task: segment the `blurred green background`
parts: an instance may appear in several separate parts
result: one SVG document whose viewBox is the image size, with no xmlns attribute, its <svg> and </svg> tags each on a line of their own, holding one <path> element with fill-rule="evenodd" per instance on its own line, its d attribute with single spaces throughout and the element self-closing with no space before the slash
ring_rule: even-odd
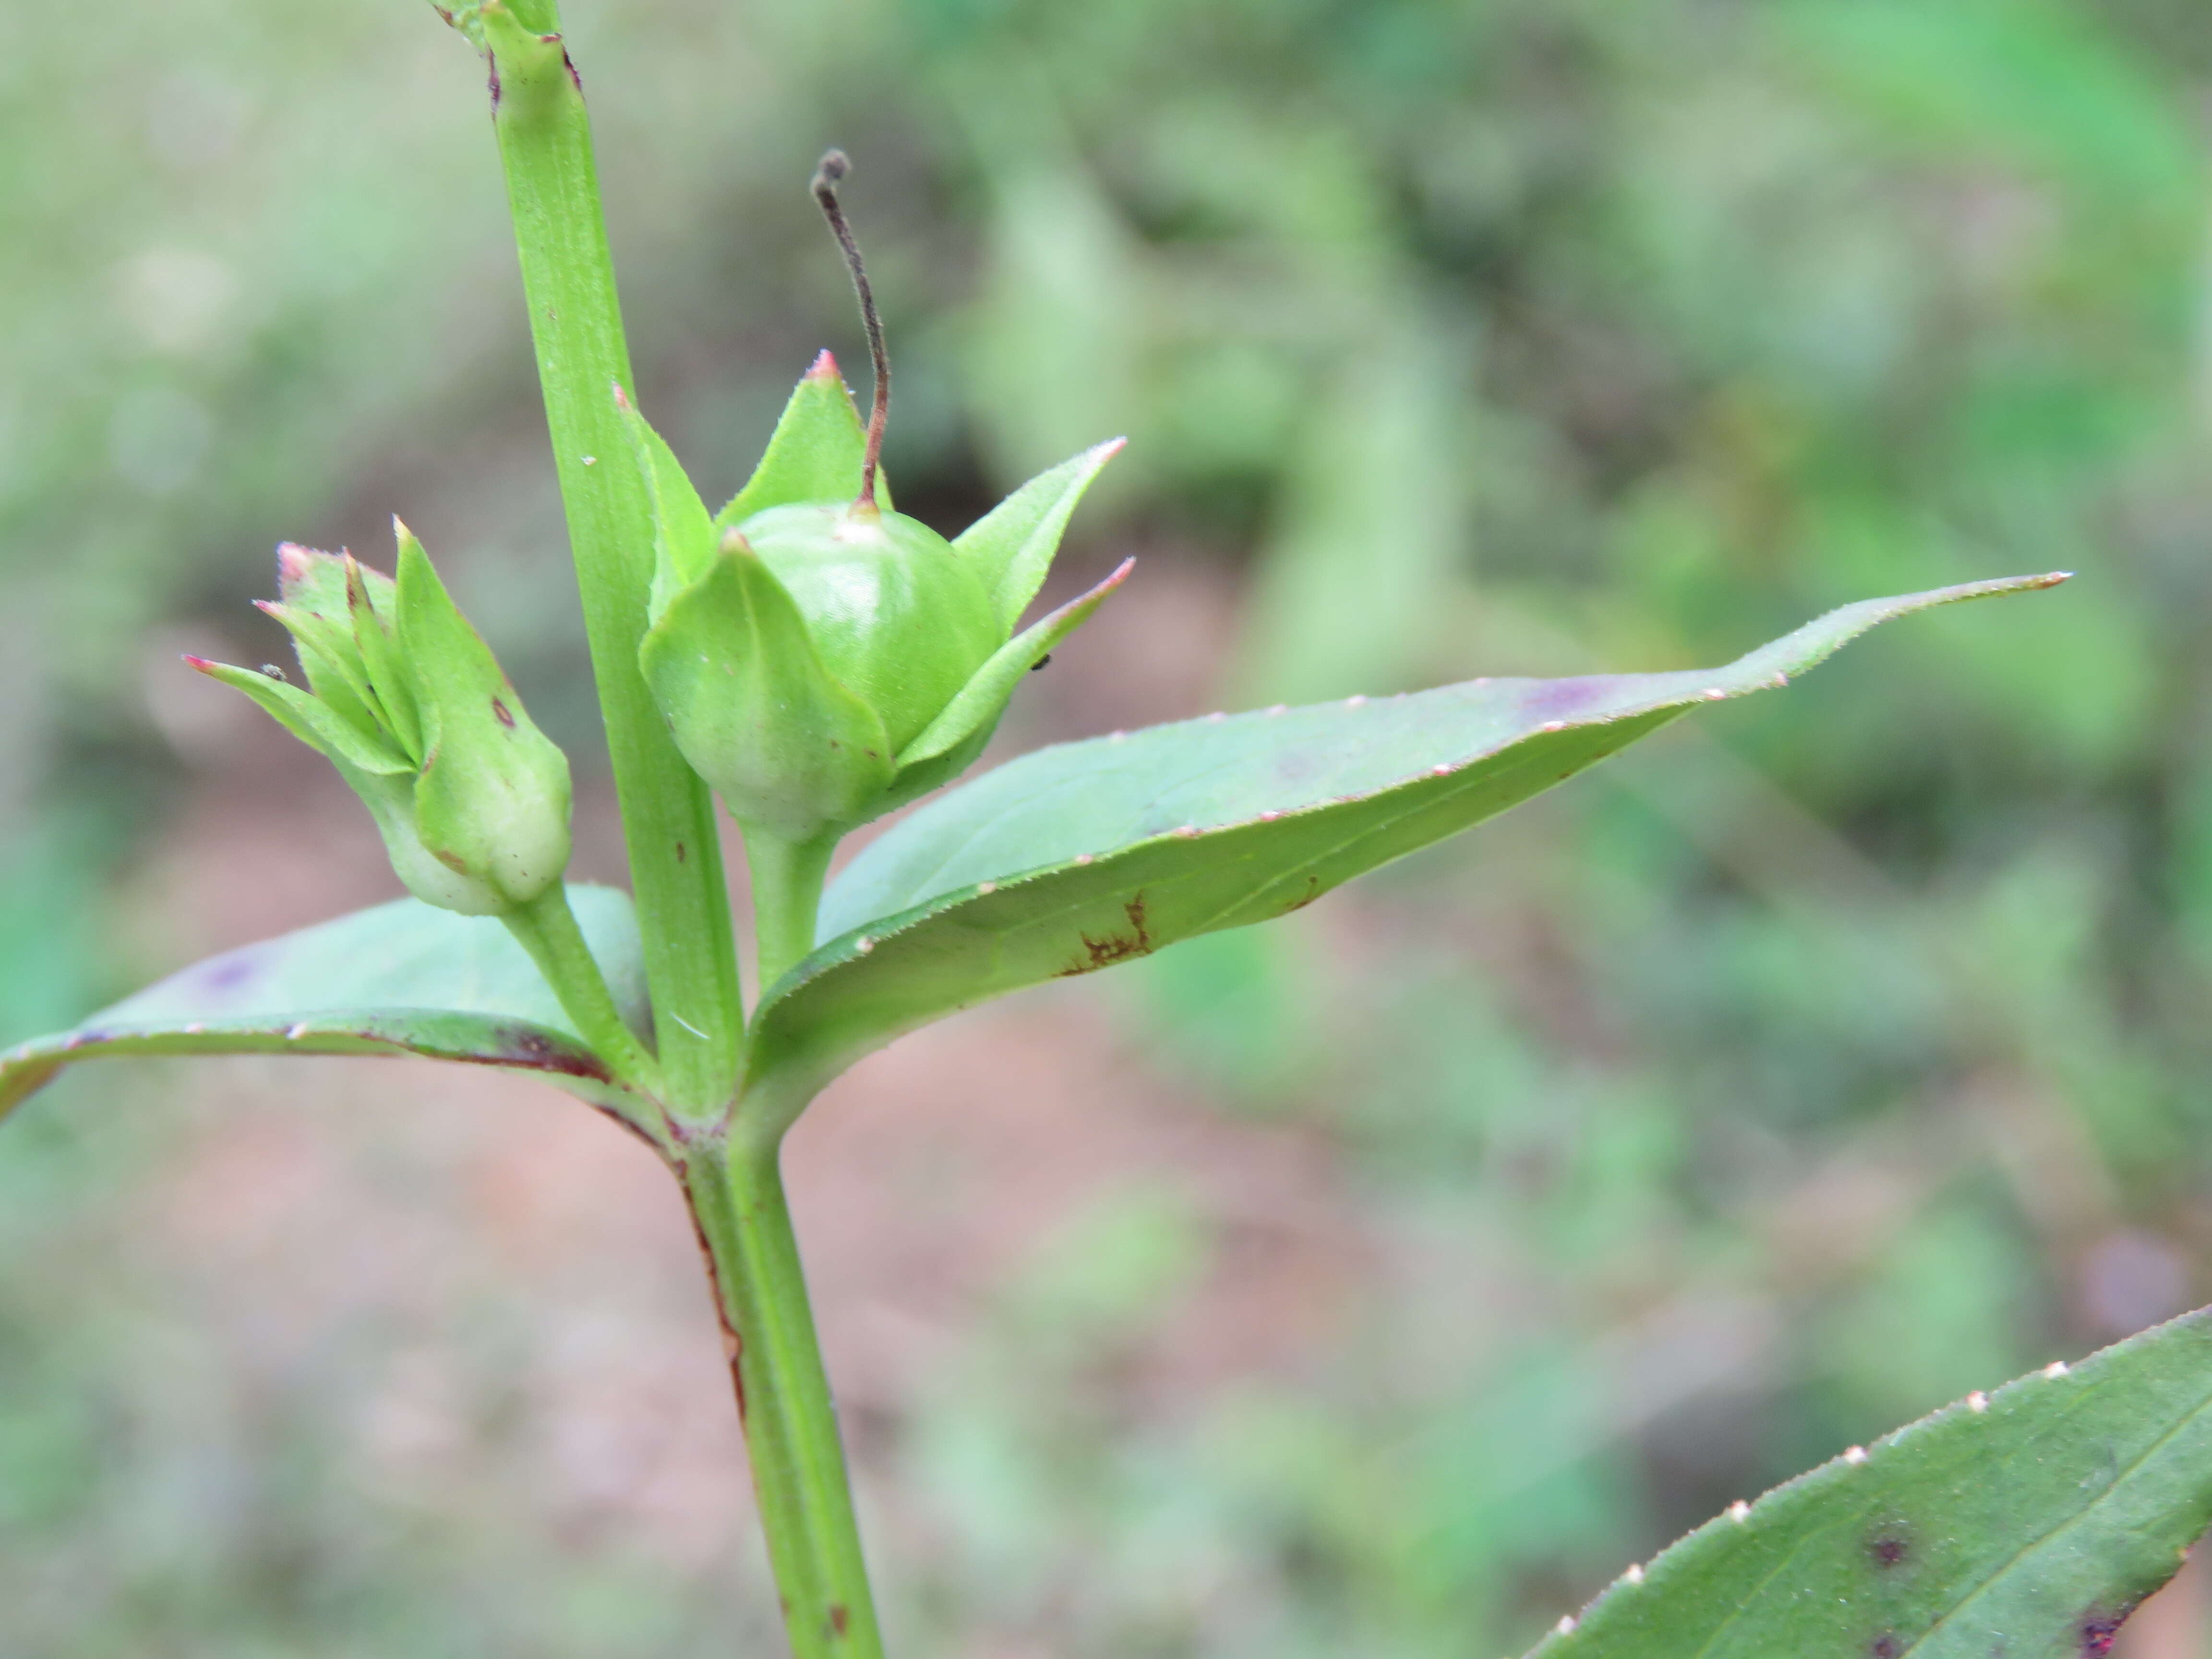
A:
<svg viewBox="0 0 2212 1659">
<path fill-rule="evenodd" d="M 1730 1501 L 1952 1398 L 2212 1297 L 2212 240 L 2205 215 L 2212 40 L 2189 0 L 570 0 L 646 404 L 705 483 L 733 489 L 816 346 L 863 366 L 848 290 L 803 187 L 821 149 L 842 144 L 899 370 L 889 459 L 904 507 L 952 529 L 1029 472 L 1116 431 L 1133 441 L 1082 515 L 1066 582 L 1134 550 L 1136 582 L 1027 692 L 1007 740 L 1471 676 L 1715 663 L 1847 598 L 2052 567 L 2081 573 L 2065 590 L 1886 629 L 1790 691 L 1699 718 L 1526 810 L 1265 932 L 1220 935 L 909 1041 L 839 1085 L 793 1153 L 891 1632 L 907 1659 L 1426 1659 L 1515 1649 L 1620 1569 Z M 182 959 L 392 891 L 349 799 L 175 664 L 185 647 L 258 662 L 278 640 L 248 609 L 282 537 L 388 556 L 383 514 L 404 513 L 587 779 L 603 773 L 476 62 L 424 5 L 121 0 L 98 11 L 24 3 L 0 24 L 0 1042 L 57 1026 Z M 412 1066 L 239 1062 L 73 1077 L 0 1130 L 0 1651 L 26 1658 L 683 1656 L 777 1651 L 704 1300 L 673 1194 L 634 1147 L 562 1101 Z M 2186 1586 L 2130 1640 L 2161 1659 L 2209 1650 Z M 602 785 L 586 784 L 585 867 L 617 871 Z"/>
</svg>

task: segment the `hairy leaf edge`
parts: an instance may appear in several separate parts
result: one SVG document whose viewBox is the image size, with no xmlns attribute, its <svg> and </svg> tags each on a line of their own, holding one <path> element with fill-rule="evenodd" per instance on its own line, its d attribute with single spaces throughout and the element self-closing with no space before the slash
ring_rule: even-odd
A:
<svg viewBox="0 0 2212 1659">
<path fill-rule="evenodd" d="M 1668 1574 L 1698 1546 L 1738 1535 L 1739 1529 L 1771 1517 L 1777 1505 L 1849 1483 L 1893 1449 L 1929 1430 L 1967 1418 L 1996 1425 L 2040 1392 L 2063 1386 L 2076 1395 L 2100 1383 L 2101 1369 L 2140 1348 L 2191 1328 L 2212 1337 L 2212 1306 L 2187 1312 L 2108 1346 L 2076 1362 L 2057 1364 L 2022 1375 L 1987 1393 L 1978 1391 L 1899 1427 L 1864 1447 L 1850 1449 L 1723 1512 L 1668 1546 L 1649 1561 L 1625 1571 L 1527 1651 L 1527 1659 L 1604 1659 L 1605 1649 L 1591 1647 L 1598 1634 L 1583 1627 L 1616 1598 L 1664 1593 Z M 2182 1425 L 2212 1412 L 2212 1382 L 2159 1442 L 2161 1445 Z M 2142 1466 L 2140 1462 L 2119 1471 L 2082 1506 L 2084 1514 L 2111 1496 Z M 2186 1559 L 2185 1551 L 2130 1604 L 2133 1607 L 2165 1583 Z M 2002 1575 L 1989 1575 L 1967 1589 L 1958 1600 L 1962 1607 Z"/>
</svg>

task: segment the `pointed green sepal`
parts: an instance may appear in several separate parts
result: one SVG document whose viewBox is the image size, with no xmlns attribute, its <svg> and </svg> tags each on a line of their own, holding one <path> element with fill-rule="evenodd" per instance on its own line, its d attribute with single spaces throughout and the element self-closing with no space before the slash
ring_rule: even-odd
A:
<svg viewBox="0 0 2212 1659">
<path fill-rule="evenodd" d="M 293 637 L 308 690 L 366 732 L 375 732 L 384 729 L 368 672 L 353 641 L 344 569 L 350 557 L 286 543 L 278 548 L 279 601 L 257 603 L 257 607 L 283 625 Z"/>
<path fill-rule="evenodd" d="M 344 562 L 349 632 L 373 693 L 375 708 L 403 748 L 420 763 L 427 751 L 421 715 L 412 685 L 402 665 L 396 637 L 396 588 L 391 579 L 369 570 L 347 554 Z M 413 539 L 406 526 L 395 515 L 392 524 L 397 542 Z"/>
<path fill-rule="evenodd" d="M 1127 558 L 1104 581 L 1034 623 L 993 655 L 932 724 L 901 755 L 886 811 L 931 791 L 966 769 L 986 745 L 1015 689 L 1047 654 L 1082 624 L 1129 575 L 1136 561 Z"/>
<path fill-rule="evenodd" d="M 245 693 L 295 737 L 325 757 L 372 775 L 412 772 L 414 763 L 387 743 L 373 737 L 336 713 L 325 701 L 264 672 L 188 656 L 185 660 L 198 672 Z"/>
<path fill-rule="evenodd" d="M 1001 627 L 1010 634 L 1042 586 L 1072 514 L 1091 481 L 1127 442 L 1118 437 L 1098 445 L 1029 481 L 952 542 L 955 551 L 971 561 L 991 598 Z"/>
<path fill-rule="evenodd" d="M 759 512 L 779 506 L 849 501 L 859 494 L 866 447 L 865 428 L 832 354 L 824 349 L 796 386 L 750 480 L 714 519 L 717 531 L 740 524 Z M 881 510 L 890 510 L 890 489 L 879 470 L 876 499 Z"/>
<path fill-rule="evenodd" d="M 422 717 L 427 753 L 414 794 L 414 826 L 423 845 L 441 864 L 483 889 L 481 914 L 499 914 L 530 901 L 560 879 L 568 860 L 571 782 L 565 755 L 534 726 L 489 647 L 454 605 L 420 543 L 401 526 L 397 590 L 397 643 Z"/>
<path fill-rule="evenodd" d="M 734 815 L 794 842 L 864 820 L 894 774 L 890 744 L 880 717 L 827 672 L 796 604 L 777 579 L 732 530 L 706 576 L 676 596 L 648 635 L 641 653 L 641 669 L 686 760 L 719 792 Z"/>
<path fill-rule="evenodd" d="M 659 623 L 677 594 L 704 577 L 715 557 L 713 521 L 689 477 L 670 448 L 617 385 L 613 392 L 647 487 L 653 513 L 655 562 L 648 601 L 649 622 Z"/>
<path fill-rule="evenodd" d="M 385 726 L 375 709 L 375 696 L 344 629 L 319 617 L 288 605 L 258 601 L 256 607 L 284 627 L 292 638 L 308 693 L 331 711 L 365 733 L 381 733 Z"/>
</svg>

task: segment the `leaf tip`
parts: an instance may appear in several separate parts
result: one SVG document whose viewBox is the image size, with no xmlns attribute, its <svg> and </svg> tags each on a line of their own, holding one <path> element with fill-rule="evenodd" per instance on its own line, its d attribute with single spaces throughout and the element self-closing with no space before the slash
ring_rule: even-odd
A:
<svg viewBox="0 0 2212 1659">
<path fill-rule="evenodd" d="M 841 371 L 832 351 L 826 348 L 820 350 L 803 378 L 806 381 L 842 383 Z"/>
</svg>

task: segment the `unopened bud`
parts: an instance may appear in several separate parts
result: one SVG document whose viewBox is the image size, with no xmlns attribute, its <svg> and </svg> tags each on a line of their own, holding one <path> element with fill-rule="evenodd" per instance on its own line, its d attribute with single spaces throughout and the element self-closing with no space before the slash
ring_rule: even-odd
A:
<svg viewBox="0 0 2212 1659">
<path fill-rule="evenodd" d="M 258 672 L 187 658 L 194 667 L 245 692 L 295 734 L 327 757 L 369 809 L 401 881 L 423 902 L 467 915 L 502 915 L 538 896 L 562 877 L 570 852 L 570 779 L 565 756 L 535 727 L 487 646 L 456 608 L 417 540 L 395 520 L 399 550 L 396 580 L 364 568 L 352 558 L 288 544 L 278 551 L 280 600 L 261 605 L 292 634 L 306 687 L 293 686 L 273 665 Z"/>
</svg>

